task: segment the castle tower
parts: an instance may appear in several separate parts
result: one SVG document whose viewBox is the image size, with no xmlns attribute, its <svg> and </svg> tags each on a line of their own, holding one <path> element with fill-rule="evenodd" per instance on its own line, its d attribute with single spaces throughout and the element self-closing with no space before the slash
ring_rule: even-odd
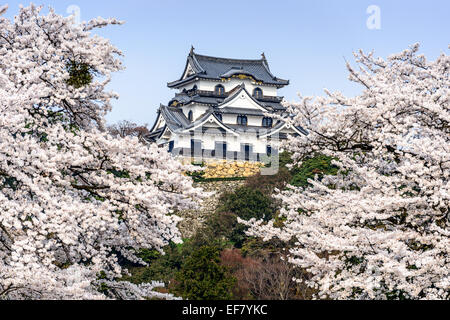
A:
<svg viewBox="0 0 450 320">
<path fill-rule="evenodd" d="M 160 105 L 156 121 L 147 139 L 166 146 L 174 156 L 203 158 L 214 158 L 234 160 L 262 161 L 264 157 L 277 152 L 278 142 L 290 135 L 307 134 L 301 127 L 291 127 L 281 120 L 273 118 L 277 115 L 282 115 L 286 113 L 285 109 L 281 104 L 283 97 L 278 96 L 277 90 L 289 84 L 288 80 L 280 79 L 272 74 L 263 52 L 261 59 L 253 60 L 221 58 L 196 54 L 193 47 L 187 58 L 186 66 L 179 80 L 168 83 L 168 87 L 178 91 L 168 105 Z"/>
</svg>

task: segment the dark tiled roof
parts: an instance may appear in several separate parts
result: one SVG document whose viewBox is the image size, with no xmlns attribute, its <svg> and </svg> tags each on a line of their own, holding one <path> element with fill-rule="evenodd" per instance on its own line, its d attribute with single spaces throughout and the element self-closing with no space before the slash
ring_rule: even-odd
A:
<svg viewBox="0 0 450 320">
<path fill-rule="evenodd" d="M 156 141 L 160 138 L 164 131 L 166 127 L 162 127 L 157 130 L 150 133 L 145 136 L 144 135 L 144 140 L 148 142 L 152 142 Z"/>
<path fill-rule="evenodd" d="M 235 97 L 237 93 L 241 90 L 242 86 L 237 86 L 237 87 L 230 92 L 228 97 L 216 97 L 209 95 L 204 95 L 200 92 L 193 95 L 189 95 L 185 92 L 177 93 L 173 99 L 169 103 L 170 106 L 173 101 L 176 101 L 181 104 L 186 105 L 193 102 L 213 106 L 217 106 L 225 102 L 230 100 Z M 280 100 L 282 99 L 274 99 L 277 97 L 274 97 L 273 102 L 262 101 L 254 98 L 255 102 L 256 102 L 262 106 L 275 111 L 281 111 L 286 109 L 282 106 L 280 102 L 276 102 L 276 100 Z M 237 88 L 239 90 L 234 90 Z"/>
<path fill-rule="evenodd" d="M 213 105 L 217 105 L 222 102 L 225 98 L 220 98 L 208 96 L 204 96 L 197 94 L 196 94 L 192 96 L 188 96 L 187 94 L 179 93 L 181 94 L 176 94 L 175 98 L 170 101 L 169 104 L 173 101 L 177 101 L 182 104 L 185 105 L 190 103 L 193 102 L 204 104 Z"/>
<path fill-rule="evenodd" d="M 280 103 L 270 102 L 269 102 L 259 102 L 267 108 L 271 108 L 275 111 L 283 111 L 287 109 Z"/>
<path fill-rule="evenodd" d="M 270 71 L 267 61 L 263 55 L 263 59 L 254 60 L 238 59 L 220 58 L 195 54 L 192 50 L 188 57 L 187 65 L 191 65 L 194 70 L 194 74 L 185 78 L 167 84 L 170 87 L 176 87 L 197 78 L 220 80 L 223 78 L 228 78 L 234 75 L 243 74 L 252 76 L 256 80 L 268 84 L 279 86 L 284 86 L 289 84 L 289 81 L 277 78 Z"/>
<path fill-rule="evenodd" d="M 188 130 L 196 127 L 205 121 L 212 115 L 226 128 L 239 133 L 246 132 L 254 132 L 260 135 L 270 134 L 271 132 L 275 131 L 283 126 L 284 122 L 280 120 L 277 121 L 272 128 L 267 128 L 260 126 L 246 126 L 235 124 L 225 124 L 214 114 L 220 111 L 227 111 L 222 109 L 218 109 L 213 107 L 210 108 L 194 122 L 190 122 L 186 117 L 180 108 L 168 107 L 161 104 L 159 111 L 163 117 L 168 128 L 173 132 Z M 296 127 L 296 129 L 305 134 L 307 134 L 306 130 L 300 127 Z M 160 129 L 150 134 L 155 134 L 155 138 L 160 136 L 155 133 L 161 129 Z M 242 109 L 242 111 L 250 111 L 247 109 Z M 158 133 L 162 135 L 162 131 Z M 257 111 L 256 109 L 251 111 Z"/>
<path fill-rule="evenodd" d="M 309 132 L 302 127 L 300 126 L 295 126 L 296 129 L 302 133 L 307 136 L 308 134 L 309 136 Z"/>
<path fill-rule="evenodd" d="M 161 105 L 160 108 L 161 115 L 163 116 L 167 126 L 168 126 L 170 130 L 175 131 L 179 129 L 182 129 L 188 126 L 189 126 L 190 122 L 189 121 L 184 114 L 182 110 L 178 108 L 174 108 Z"/>
</svg>

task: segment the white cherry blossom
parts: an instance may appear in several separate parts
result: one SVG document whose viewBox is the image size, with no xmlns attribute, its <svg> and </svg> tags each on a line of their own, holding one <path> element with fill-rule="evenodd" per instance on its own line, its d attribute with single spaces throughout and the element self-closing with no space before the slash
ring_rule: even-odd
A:
<svg viewBox="0 0 450 320">
<path fill-rule="evenodd" d="M 111 108 L 111 99 L 116 99 L 118 94 L 104 90 L 113 72 L 123 69 L 120 59 L 121 52 L 108 41 L 90 32 L 93 28 L 122 23 L 114 19 L 95 19 L 83 25 L 75 25 L 71 18 L 64 18 L 51 10 L 46 16 L 40 13 L 42 7 L 22 7 L 13 21 L 0 16 L 0 299 L 69 299 L 142 298 L 152 296 L 156 283 L 137 286 L 116 280 L 124 273 L 119 263 L 119 256 L 138 262 L 135 251 L 144 248 L 162 249 L 169 241 L 180 242 L 180 234 L 176 226 L 180 218 L 175 215 L 177 210 L 194 207 L 194 201 L 200 198 L 199 190 L 192 187 L 192 181 L 180 173 L 187 169 L 156 145 L 145 146 L 135 138 L 114 138 L 106 132 L 104 116 Z M 69 80 L 84 68 L 88 68 L 91 79 L 79 85 Z M 153 293 L 158 297 L 171 297 Z M 2 6 L 0 14 L 7 9 Z"/>
<path fill-rule="evenodd" d="M 418 53 L 419 45 L 415 44 L 408 49 L 385 60 L 361 51 L 355 55 L 358 69 L 347 64 L 350 80 L 362 85 L 362 94 L 349 98 L 338 92 L 327 92 L 327 97 L 301 98 L 300 102 L 289 104 L 291 123 L 302 126 L 309 131 L 309 136 L 291 138 L 285 145 L 299 164 L 306 158 L 316 153 L 321 153 L 335 158 L 334 164 L 340 168 L 337 176 L 326 176 L 321 180 L 309 181 L 313 185 L 307 189 L 291 187 L 277 195 L 285 203 L 280 214 L 286 218 L 283 228 L 275 228 L 273 222 L 249 221 L 249 234 L 269 239 L 275 237 L 285 240 L 295 239 L 296 245 L 290 250 L 292 263 L 309 271 L 312 276 L 308 284 L 318 290 L 317 298 L 353 299 L 450 299 L 450 79 L 449 81 L 450 59 L 444 52 L 433 62 Z"/>
</svg>

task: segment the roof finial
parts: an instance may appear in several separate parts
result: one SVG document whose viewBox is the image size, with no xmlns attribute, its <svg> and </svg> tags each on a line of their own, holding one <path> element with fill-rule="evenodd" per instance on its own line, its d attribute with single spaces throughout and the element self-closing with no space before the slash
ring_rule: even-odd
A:
<svg viewBox="0 0 450 320">
<path fill-rule="evenodd" d="M 190 55 L 193 55 L 194 53 L 194 51 L 195 49 L 193 45 L 191 45 Z"/>
<path fill-rule="evenodd" d="M 264 51 L 261 55 L 262 59 L 266 61 L 266 57 Z"/>
</svg>

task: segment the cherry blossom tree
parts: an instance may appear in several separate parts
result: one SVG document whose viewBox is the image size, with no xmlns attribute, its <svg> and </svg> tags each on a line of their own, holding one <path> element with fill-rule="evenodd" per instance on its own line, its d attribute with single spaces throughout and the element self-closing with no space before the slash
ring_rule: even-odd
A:
<svg viewBox="0 0 450 320">
<path fill-rule="evenodd" d="M 290 250 L 290 262 L 309 271 L 313 277 L 306 283 L 316 289 L 318 298 L 353 299 L 450 299 L 450 293 L 450 95 L 450 58 L 444 52 L 433 62 L 418 53 L 419 45 L 415 44 L 408 49 L 385 59 L 375 58 L 372 53 L 355 52 L 357 68 L 347 64 L 350 80 L 362 85 L 362 93 L 355 97 L 346 97 L 339 92 L 328 92 L 324 98 L 300 97 L 300 102 L 289 104 L 290 123 L 303 126 L 310 135 L 291 138 L 285 145 L 298 163 L 318 153 L 333 157 L 333 164 L 339 167 L 338 175 L 308 181 L 313 185 L 308 188 L 290 187 L 277 195 L 284 203 L 281 215 L 285 220 L 282 228 L 276 228 L 272 222 L 250 220 L 249 234 L 267 238 L 278 237 L 283 240 L 296 240 L 296 246 Z"/>
<path fill-rule="evenodd" d="M 180 234 L 176 226 L 180 218 L 175 215 L 176 210 L 195 206 L 193 200 L 200 197 L 199 190 L 193 188 L 191 180 L 180 173 L 188 169 L 176 161 L 164 150 L 154 145 L 145 146 L 135 137 L 113 137 L 106 132 L 104 116 L 111 108 L 111 99 L 117 98 L 117 93 L 105 91 L 113 72 L 121 70 L 120 51 L 111 45 L 109 41 L 91 33 L 91 29 L 122 23 L 114 19 L 98 18 L 80 25 L 74 24 L 72 19 L 57 15 L 51 8 L 46 16 L 41 13 L 42 8 L 32 5 L 21 9 L 13 21 L 0 16 L 0 299 L 76 299 L 129 298 L 136 299 L 148 297 L 170 298 L 170 296 L 152 292 L 154 288 L 162 285 L 157 282 L 138 286 L 118 280 L 124 272 L 118 262 L 119 258 L 125 258 L 134 262 L 142 262 L 137 256 L 137 250 L 144 248 L 162 249 L 169 241 L 180 242 Z M 7 7 L 1 7 L 0 13 L 4 13 Z"/>
</svg>

